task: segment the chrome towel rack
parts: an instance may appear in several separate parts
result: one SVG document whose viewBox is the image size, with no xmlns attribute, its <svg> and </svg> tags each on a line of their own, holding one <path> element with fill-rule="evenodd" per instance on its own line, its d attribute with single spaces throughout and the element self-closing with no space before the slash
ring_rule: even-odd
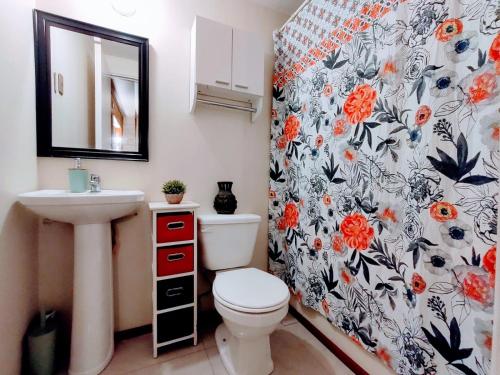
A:
<svg viewBox="0 0 500 375">
<path fill-rule="evenodd" d="M 218 102 L 216 101 L 199 98 L 197 98 L 197 102 L 209 105 L 226 108 L 236 110 L 248 112 L 252 113 L 256 113 L 258 109 L 251 107 L 247 107 L 239 105 L 226 103 Z"/>
</svg>

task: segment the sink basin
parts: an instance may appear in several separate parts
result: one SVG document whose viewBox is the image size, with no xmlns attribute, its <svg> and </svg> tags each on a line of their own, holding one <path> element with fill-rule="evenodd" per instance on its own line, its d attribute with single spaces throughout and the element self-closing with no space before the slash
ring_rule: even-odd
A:
<svg viewBox="0 0 500 375">
<path fill-rule="evenodd" d="M 112 357 L 114 349 L 114 340 L 112 268 L 111 228 L 110 221 L 133 213 L 137 210 L 144 198 L 144 192 L 137 191 L 104 190 L 98 193 L 72 193 L 62 190 L 41 190 L 18 195 L 19 202 L 38 215 L 52 220 L 74 224 L 74 276 L 71 356 L 69 373 L 73 375 L 97 374 L 105 369 Z"/>
<path fill-rule="evenodd" d="M 57 221 L 78 224 L 108 223 L 112 220 L 122 217 L 134 212 L 138 208 L 138 203 L 144 201 L 144 192 L 138 191 L 104 190 L 98 193 L 72 193 L 62 190 L 40 190 L 19 195 L 19 201 L 25 206 L 40 216 Z"/>
</svg>

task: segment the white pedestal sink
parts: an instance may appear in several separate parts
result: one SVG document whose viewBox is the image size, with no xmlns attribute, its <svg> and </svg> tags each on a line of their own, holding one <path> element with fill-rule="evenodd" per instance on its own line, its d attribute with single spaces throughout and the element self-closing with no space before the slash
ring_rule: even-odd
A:
<svg viewBox="0 0 500 375">
<path fill-rule="evenodd" d="M 112 268 L 111 230 L 110 221 L 135 212 L 144 198 L 144 193 L 140 191 L 127 191 L 107 190 L 97 193 L 71 193 L 61 190 L 41 190 L 18 195 L 19 201 L 25 206 L 40 216 L 52 220 L 74 224 L 74 278 L 71 356 L 69 373 L 73 375 L 95 375 L 102 371 L 108 364 L 113 354 L 114 346 Z"/>
</svg>

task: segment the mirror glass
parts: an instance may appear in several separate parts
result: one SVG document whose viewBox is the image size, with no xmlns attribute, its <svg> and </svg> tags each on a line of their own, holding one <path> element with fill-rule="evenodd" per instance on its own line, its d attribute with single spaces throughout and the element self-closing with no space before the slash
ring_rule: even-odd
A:
<svg viewBox="0 0 500 375">
<path fill-rule="evenodd" d="M 49 31 L 50 39 L 50 64 L 52 115 L 52 146 L 57 147 L 135 152 L 139 151 L 139 50 L 137 46 L 118 42 L 50 25 Z"/>
<path fill-rule="evenodd" d="M 43 157 L 71 157 L 147 161 L 149 157 L 148 139 L 149 81 L 149 43 L 147 38 L 109 29 L 34 9 L 34 16 L 36 91 L 37 155 Z"/>
</svg>

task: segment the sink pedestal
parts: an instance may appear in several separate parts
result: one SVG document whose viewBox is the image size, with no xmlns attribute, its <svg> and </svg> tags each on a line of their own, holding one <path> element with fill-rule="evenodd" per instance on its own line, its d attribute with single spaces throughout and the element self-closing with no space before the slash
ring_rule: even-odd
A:
<svg viewBox="0 0 500 375">
<path fill-rule="evenodd" d="M 112 249 L 111 226 L 109 222 L 100 224 L 74 224 L 74 278 L 71 356 L 69 374 L 74 375 L 86 375 L 97 374 L 103 370 L 112 358 L 114 347 L 112 268 Z"/>
<path fill-rule="evenodd" d="M 18 195 L 19 201 L 30 210 L 42 217 L 61 222 L 72 223 L 74 227 L 74 272 L 73 309 L 70 368 L 68 372 L 72 375 L 96 375 L 104 369 L 111 359 L 114 349 L 114 334 L 112 254 L 111 221 L 131 214 L 137 211 L 144 199 L 144 193 L 140 191 L 126 190 L 103 190 L 97 193 L 71 193 L 64 190 L 39 190 Z"/>
</svg>

